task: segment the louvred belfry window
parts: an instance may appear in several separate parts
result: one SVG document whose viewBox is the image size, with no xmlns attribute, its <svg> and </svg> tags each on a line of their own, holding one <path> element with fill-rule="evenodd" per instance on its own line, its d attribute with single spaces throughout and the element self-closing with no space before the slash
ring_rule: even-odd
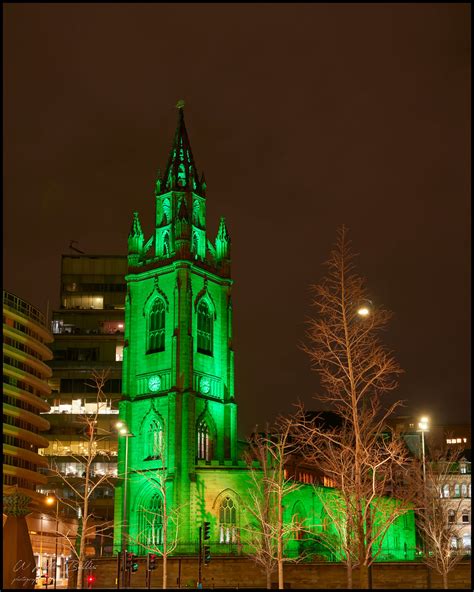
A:
<svg viewBox="0 0 474 592">
<path fill-rule="evenodd" d="M 154 304 L 150 313 L 149 326 L 149 342 L 148 351 L 153 352 L 164 351 L 165 347 L 165 307 L 164 303 L 161 299 L 157 299 Z"/>
<path fill-rule="evenodd" d="M 212 355 L 213 339 L 213 323 L 211 313 L 207 304 L 205 301 L 201 301 L 198 307 L 197 314 L 197 351 L 208 355 Z"/>
</svg>

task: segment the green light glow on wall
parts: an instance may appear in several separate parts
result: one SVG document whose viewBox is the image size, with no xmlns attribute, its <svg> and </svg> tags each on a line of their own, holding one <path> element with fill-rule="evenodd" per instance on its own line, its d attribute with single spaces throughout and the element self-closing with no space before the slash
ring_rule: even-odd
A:
<svg viewBox="0 0 474 592">
<path fill-rule="evenodd" d="M 206 184 L 203 176 L 198 176 L 184 122 L 183 109 L 180 107 L 176 134 L 165 173 L 158 176 L 155 193 L 156 207 L 155 228 L 150 238 L 145 240 L 138 214 L 134 213 L 128 244 L 129 249 L 125 319 L 125 344 L 123 354 L 123 396 L 120 405 L 120 417 L 134 437 L 119 439 L 119 475 L 125 475 L 125 443 L 128 439 L 128 476 L 126 517 L 128 523 L 129 549 L 142 555 L 153 546 L 162 544 L 162 529 L 159 519 L 150 519 L 152 509 L 161 507 L 157 501 L 157 472 L 166 472 L 166 497 L 169 514 L 179 508 L 180 520 L 178 553 L 195 553 L 199 527 L 204 520 L 211 522 L 211 546 L 215 552 L 228 553 L 238 538 L 245 553 L 244 511 L 250 479 L 245 463 L 237 457 L 237 411 L 234 389 L 234 353 L 232 347 L 232 281 L 230 275 L 230 240 L 225 221 L 221 218 L 215 243 L 208 240 L 206 228 Z M 322 506 L 310 485 L 305 485 L 288 500 L 284 514 L 289 521 L 296 503 L 316 534 L 321 524 Z M 401 519 L 394 524 L 384 544 L 395 549 L 393 553 L 398 559 L 411 558 L 415 545 L 413 524 Z M 124 487 L 123 480 L 116 489 L 114 542 L 116 550 L 121 549 Z M 294 540 L 293 551 L 302 542 Z"/>
</svg>

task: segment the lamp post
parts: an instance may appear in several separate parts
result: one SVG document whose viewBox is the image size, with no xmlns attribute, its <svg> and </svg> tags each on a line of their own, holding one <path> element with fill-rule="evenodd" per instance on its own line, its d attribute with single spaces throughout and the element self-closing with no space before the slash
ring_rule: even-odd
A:
<svg viewBox="0 0 474 592">
<path fill-rule="evenodd" d="M 418 427 L 421 432 L 422 456 L 423 481 L 426 485 L 426 474 L 425 451 L 425 432 L 429 430 L 429 419 L 425 416 L 420 418 L 418 425 Z"/>
<path fill-rule="evenodd" d="M 49 496 L 45 499 L 47 504 L 51 505 L 56 501 L 56 518 L 55 541 L 55 546 L 54 581 L 54 591 L 57 587 L 57 576 L 58 568 L 57 564 L 58 550 L 58 538 L 59 520 L 58 515 L 59 501 L 58 497 L 54 496 Z"/>
<path fill-rule="evenodd" d="M 128 429 L 126 425 L 122 422 L 117 422 L 115 427 L 119 430 L 119 435 L 125 437 L 125 462 L 124 481 L 123 504 L 123 514 L 122 518 L 123 522 L 122 535 L 122 551 L 126 550 L 126 543 L 128 531 L 127 524 L 127 498 L 128 476 L 128 456 L 129 438 L 134 436 Z"/>
</svg>

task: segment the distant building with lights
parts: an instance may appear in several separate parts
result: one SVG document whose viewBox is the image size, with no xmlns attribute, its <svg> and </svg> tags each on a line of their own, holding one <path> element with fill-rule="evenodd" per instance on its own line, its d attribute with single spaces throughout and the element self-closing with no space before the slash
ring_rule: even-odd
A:
<svg viewBox="0 0 474 592">
<path fill-rule="evenodd" d="M 456 449 L 461 450 L 459 461 L 453 464 L 446 476 L 446 481 L 439 492 L 434 492 L 443 499 L 448 509 L 447 514 L 449 522 L 456 523 L 458 535 L 451 542 L 452 547 L 465 554 L 471 555 L 471 424 L 447 424 L 445 425 L 428 425 L 428 429 L 425 433 L 426 455 L 426 462 L 429 462 L 431 451 Z M 394 430 L 402 436 L 410 452 L 420 459 L 422 455 L 421 434 L 419 427 L 419 418 L 409 415 L 390 418 L 390 424 Z"/>
<path fill-rule="evenodd" d="M 50 466 L 54 466 L 70 483 L 80 483 L 85 468 L 76 458 L 84 454 L 85 440 L 83 416 L 97 410 L 97 393 L 92 381 L 92 371 L 108 370 L 108 379 L 104 386 L 105 401 L 101 403 L 96 426 L 101 433 L 99 453 L 92 467 L 92 479 L 107 473 L 109 480 L 95 489 L 89 501 L 91 510 L 97 523 L 113 519 L 114 503 L 114 486 L 117 475 L 117 431 L 113 428 L 118 416 L 118 402 L 121 396 L 122 355 L 124 342 L 124 305 L 126 285 L 124 279 L 127 267 L 126 256 L 73 254 L 61 256 L 60 307 L 52 312 L 51 325 L 55 340 L 52 348 L 54 357 L 50 364 L 52 375 L 50 379 L 51 391 L 50 400 L 51 408 L 47 416 L 50 428 L 46 435 L 47 445 L 40 451 Z M 74 491 L 62 478 L 49 472 L 48 483 L 41 488 L 44 493 L 53 493 L 65 501 L 74 501 Z M 113 553 L 111 533 L 87 541 L 86 553 L 90 556 L 100 556 Z M 72 509 L 61 503 L 61 513 L 66 521 L 77 518 Z M 64 569 L 58 577 L 66 577 Z"/>
</svg>

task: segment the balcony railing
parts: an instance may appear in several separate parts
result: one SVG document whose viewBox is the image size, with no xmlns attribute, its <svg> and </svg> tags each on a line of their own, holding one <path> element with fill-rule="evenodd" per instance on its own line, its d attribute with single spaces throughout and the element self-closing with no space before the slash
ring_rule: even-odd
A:
<svg viewBox="0 0 474 592">
<path fill-rule="evenodd" d="M 3 304 L 17 311 L 31 319 L 34 320 L 46 328 L 46 322 L 45 317 L 41 311 L 26 301 L 4 290 L 3 293 Z"/>
</svg>

